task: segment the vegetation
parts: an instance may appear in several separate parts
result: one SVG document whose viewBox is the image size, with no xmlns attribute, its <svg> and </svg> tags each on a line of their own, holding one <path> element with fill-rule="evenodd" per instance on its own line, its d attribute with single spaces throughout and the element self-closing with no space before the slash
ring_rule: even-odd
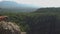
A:
<svg viewBox="0 0 60 34">
<path fill-rule="evenodd" d="M 58 27 L 60 23 L 59 24 L 60 20 L 60 8 L 41 8 L 35 11 L 36 12 L 26 13 L 17 13 L 5 12 L 0 13 L 0 14 L 8 16 L 8 17 L 7 21 L 14 22 L 20 26 L 21 28 L 20 27 L 21 31 L 27 31 L 28 29 L 28 33 L 30 31 L 32 27 L 37 26 L 45 27 L 42 25 L 43 22 L 43 24 L 48 26 L 49 24 L 50 21 L 50 24 L 51 23 L 50 20 L 52 20 L 55 24 L 54 20 L 56 20 L 57 27 L 56 25 L 57 28 L 55 29 L 58 29 Z M 49 21 L 47 23 L 45 22 L 48 21 Z M 58 31 L 56 32 L 59 32 L 60 30 Z M 40 24 L 41 23 L 41 26 Z"/>
</svg>

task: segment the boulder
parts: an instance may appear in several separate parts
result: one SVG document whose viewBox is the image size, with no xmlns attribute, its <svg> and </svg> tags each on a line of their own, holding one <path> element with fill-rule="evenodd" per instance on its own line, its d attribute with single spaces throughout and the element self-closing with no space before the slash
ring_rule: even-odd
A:
<svg viewBox="0 0 60 34">
<path fill-rule="evenodd" d="M 1 21 L 0 24 L 0 34 L 21 34 L 20 27 L 16 24 L 11 22 L 7 22 Z"/>
</svg>

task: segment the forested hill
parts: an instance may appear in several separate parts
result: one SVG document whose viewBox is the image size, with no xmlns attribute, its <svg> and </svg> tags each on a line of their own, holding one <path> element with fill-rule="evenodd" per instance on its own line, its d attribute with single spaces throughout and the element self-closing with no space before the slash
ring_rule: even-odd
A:
<svg viewBox="0 0 60 34">
<path fill-rule="evenodd" d="M 60 13 L 60 8 L 55 8 L 51 7 L 53 8 L 40 8 L 35 11 L 37 13 Z"/>
</svg>

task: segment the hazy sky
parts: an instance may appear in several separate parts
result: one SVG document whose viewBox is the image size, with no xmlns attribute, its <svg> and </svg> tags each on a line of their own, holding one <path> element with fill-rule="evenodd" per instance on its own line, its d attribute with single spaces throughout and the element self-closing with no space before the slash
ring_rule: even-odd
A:
<svg viewBox="0 0 60 34">
<path fill-rule="evenodd" d="M 1 1 L 13 1 L 18 3 L 27 4 L 31 4 L 36 5 L 42 7 L 60 7 L 60 0 L 0 0 Z"/>
</svg>

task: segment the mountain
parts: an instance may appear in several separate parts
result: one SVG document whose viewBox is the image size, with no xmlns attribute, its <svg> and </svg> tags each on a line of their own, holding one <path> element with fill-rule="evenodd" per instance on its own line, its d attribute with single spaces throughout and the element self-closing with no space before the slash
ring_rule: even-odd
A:
<svg viewBox="0 0 60 34">
<path fill-rule="evenodd" d="M 11 1 L 3 1 L 1 2 L 0 3 L 0 9 L 1 7 L 3 11 L 3 9 L 6 10 L 17 11 L 21 11 L 26 12 L 26 11 L 30 12 L 31 11 L 35 11 L 37 8 L 38 7 L 33 5 L 27 4 L 19 4 L 15 2 Z"/>
<path fill-rule="evenodd" d="M 53 7 L 48 7 L 50 8 L 40 8 L 35 11 L 35 13 L 60 13 L 60 7 L 55 7 L 57 8 Z"/>
</svg>

